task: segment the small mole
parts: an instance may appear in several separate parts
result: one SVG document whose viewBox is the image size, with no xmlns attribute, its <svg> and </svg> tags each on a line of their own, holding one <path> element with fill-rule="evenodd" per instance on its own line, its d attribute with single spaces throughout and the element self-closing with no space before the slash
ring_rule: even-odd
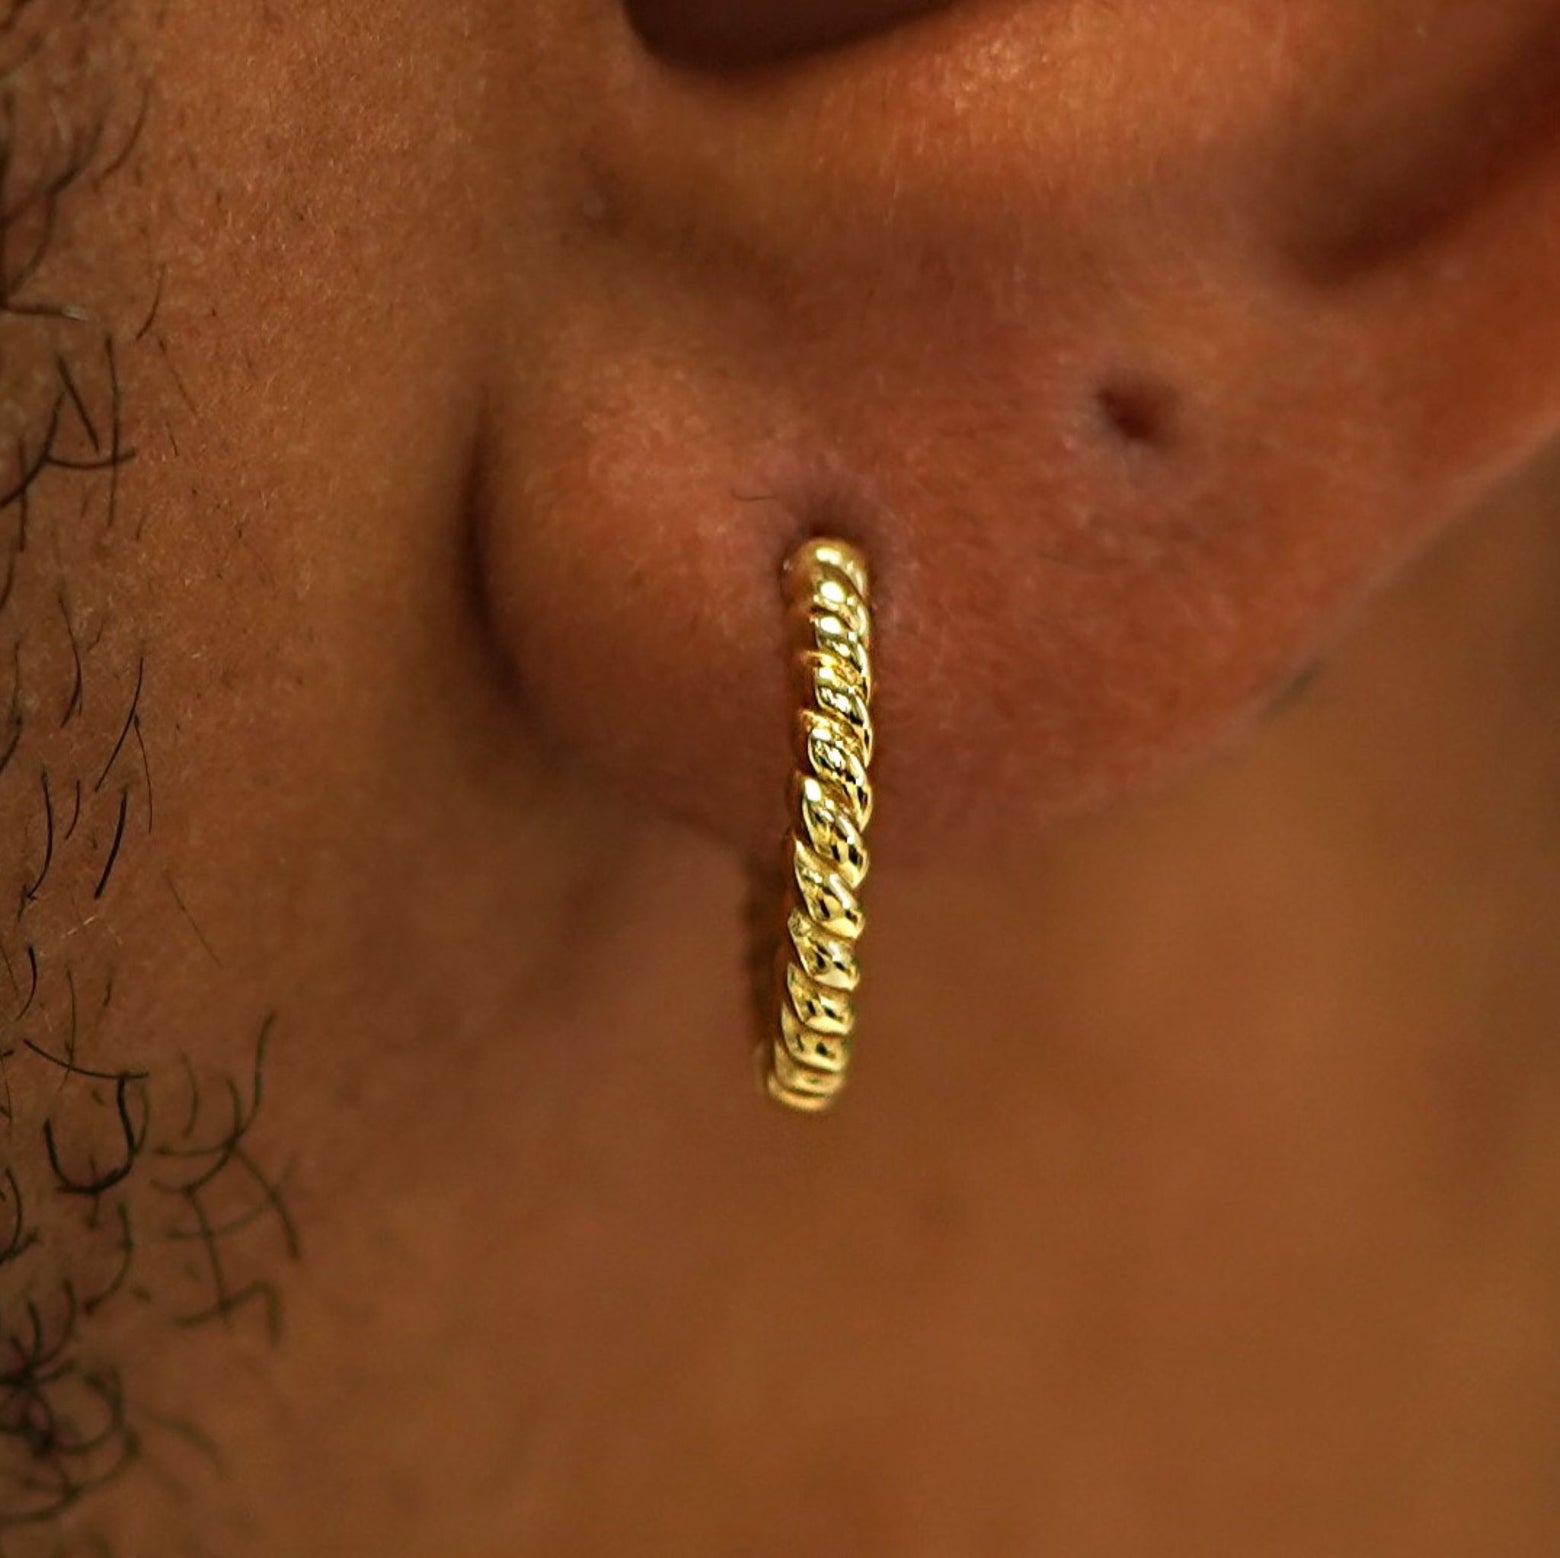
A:
<svg viewBox="0 0 1560 1558">
<path fill-rule="evenodd" d="M 600 238 L 615 238 L 621 234 L 626 224 L 626 202 L 621 180 L 615 173 L 588 161 L 582 169 L 576 197 L 576 212 L 578 220 L 585 230 Z"/>
<path fill-rule="evenodd" d="M 1324 670 L 1324 661 L 1318 660 L 1311 663 L 1289 679 L 1269 704 L 1266 712 L 1268 718 L 1279 718 L 1288 713 L 1298 704 L 1304 701 Z"/>
<path fill-rule="evenodd" d="M 1166 445 L 1170 440 L 1170 427 L 1175 405 L 1175 393 L 1168 385 L 1146 379 L 1118 379 L 1105 383 L 1098 392 L 1097 404 L 1108 428 L 1123 441 L 1136 445 Z"/>
</svg>

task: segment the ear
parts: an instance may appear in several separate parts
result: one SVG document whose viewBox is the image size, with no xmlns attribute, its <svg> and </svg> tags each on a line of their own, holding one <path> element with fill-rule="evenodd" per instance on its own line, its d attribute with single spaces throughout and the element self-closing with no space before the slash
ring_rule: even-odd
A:
<svg viewBox="0 0 1560 1558">
<path fill-rule="evenodd" d="M 536 716 L 625 785 L 740 842 L 766 840 L 779 828 L 789 720 L 779 559 L 802 534 L 833 530 L 865 547 L 878 578 L 878 843 L 901 849 L 1038 826 L 1160 778 L 1239 727 L 1391 569 L 1560 428 L 1560 0 L 1293 1 L 1275 33 L 1268 8 L 970 3 L 846 47 L 738 75 L 666 68 L 623 26 L 548 66 L 559 106 L 562 176 L 515 252 L 508 360 L 496 393 L 484 558 L 494 619 Z"/>
<path fill-rule="evenodd" d="M 726 0 L 626 0 L 626 13 L 650 49 L 664 59 L 705 67 L 730 69 L 767 63 L 876 34 L 902 21 L 929 12 L 948 0 L 745 0 L 738 6 Z"/>
</svg>

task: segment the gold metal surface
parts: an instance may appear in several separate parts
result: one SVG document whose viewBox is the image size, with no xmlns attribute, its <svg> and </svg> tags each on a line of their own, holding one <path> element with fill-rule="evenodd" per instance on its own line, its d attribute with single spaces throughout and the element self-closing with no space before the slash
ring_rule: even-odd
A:
<svg viewBox="0 0 1560 1558">
<path fill-rule="evenodd" d="M 775 993 L 779 1008 L 768 1038 L 765 1087 L 775 1101 L 804 1112 L 820 1112 L 831 1106 L 846 1082 L 855 1018 L 853 995 L 860 979 L 855 945 L 865 925 L 859 892 L 870 865 L 864 836 L 873 810 L 869 771 L 874 741 L 869 709 L 872 688 L 869 578 L 866 560 L 856 548 L 838 540 L 815 538 L 800 546 L 782 570 L 783 589 L 795 623 L 801 704 L 794 726 L 798 767 L 791 786 L 791 827 L 786 846 L 787 895 Z"/>
</svg>

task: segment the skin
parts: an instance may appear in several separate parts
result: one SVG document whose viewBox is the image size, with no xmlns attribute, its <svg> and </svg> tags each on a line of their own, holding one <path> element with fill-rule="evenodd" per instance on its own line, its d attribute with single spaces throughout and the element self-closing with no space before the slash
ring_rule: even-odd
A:
<svg viewBox="0 0 1560 1558">
<path fill-rule="evenodd" d="M 1553 442 L 1560 419 L 1560 7 L 1547 0 L 1207 5 L 753 8 L 750 30 L 690 3 L 622 12 L 606 4 L 262 6 L 38 3 L 20 18 L 13 189 L 47 187 L 64 124 L 105 126 L 46 224 L 30 205 L 6 238 L 5 443 L 57 456 L 38 471 L 1 621 L 21 665 L 0 819 L 10 880 L 7 1201 L 25 1238 L 0 1263 L 9 1398 L 0 1414 L 3 1554 L 400 1554 L 1547 1554 L 1556 1546 L 1556 923 L 1560 563 Z M 787 683 L 778 561 L 816 529 L 861 543 L 878 580 L 880 787 L 860 1062 L 839 1115 L 802 1123 L 761 1103 L 750 1070 L 745 895 L 781 824 Z"/>
</svg>

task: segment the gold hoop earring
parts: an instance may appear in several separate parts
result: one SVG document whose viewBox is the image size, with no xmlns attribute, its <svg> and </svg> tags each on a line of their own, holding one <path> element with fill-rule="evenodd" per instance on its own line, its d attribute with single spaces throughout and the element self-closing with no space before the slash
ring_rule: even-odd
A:
<svg viewBox="0 0 1560 1558">
<path fill-rule="evenodd" d="M 777 960 L 778 1012 L 770 1039 L 765 1085 L 771 1099 L 800 1111 L 819 1112 L 831 1106 L 846 1082 L 855 1018 L 853 996 L 859 981 L 857 945 L 865 922 L 859 894 L 870 864 L 864 838 L 873 806 L 868 771 L 872 755 L 869 577 L 862 552 L 839 540 L 816 538 L 805 542 L 786 562 L 781 579 L 795 631 L 801 700 L 795 732 L 798 767 L 791 780 L 791 827 L 785 843 L 785 931 Z"/>
</svg>

